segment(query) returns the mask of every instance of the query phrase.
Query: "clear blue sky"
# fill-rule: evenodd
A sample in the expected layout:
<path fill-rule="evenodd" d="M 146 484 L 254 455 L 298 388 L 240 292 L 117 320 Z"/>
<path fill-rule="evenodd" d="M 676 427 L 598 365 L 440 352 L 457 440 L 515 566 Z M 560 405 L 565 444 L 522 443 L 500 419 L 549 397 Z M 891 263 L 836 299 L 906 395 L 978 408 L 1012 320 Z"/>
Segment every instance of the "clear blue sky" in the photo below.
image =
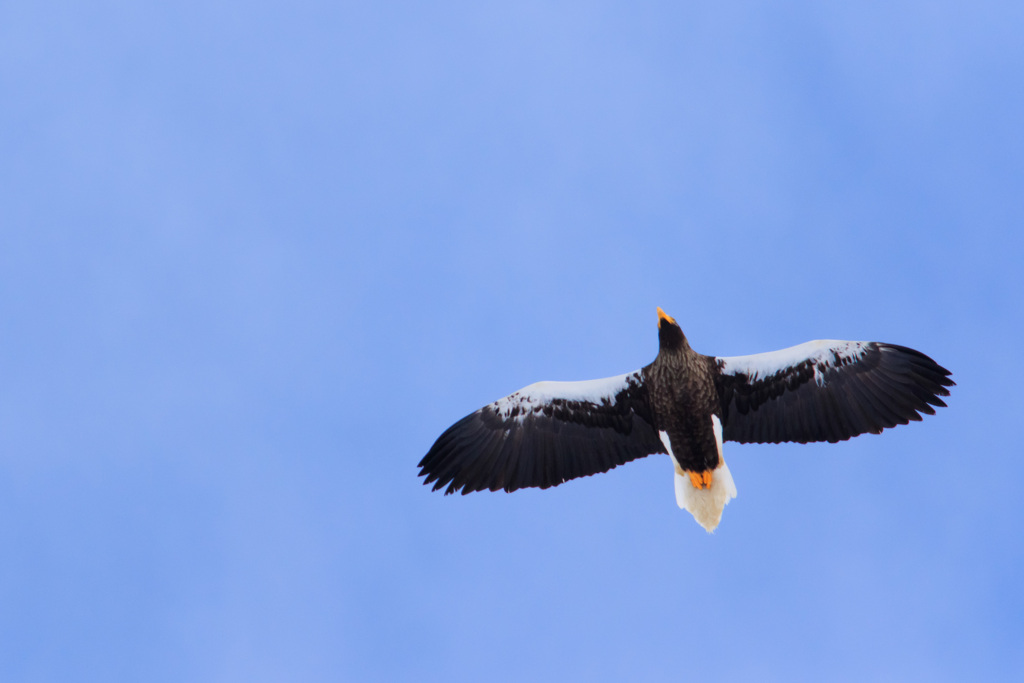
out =
<path fill-rule="evenodd" d="M 0 673 L 2 681 L 236 681 L 1007 680 L 1024 676 L 1024 470 L 1021 338 L 1024 304 L 1024 6 L 1019 2 L 720 3 L 518 2 L 499 8 L 481 3 L 303 2 L 11 2 L 0 7 Z M 697 351 L 725 356 L 771 350 L 818 338 L 891 341 L 921 349 L 955 372 L 950 407 L 921 423 L 835 445 L 726 446 L 739 494 L 711 536 L 675 505 L 670 462 L 660 456 L 550 490 L 444 498 L 419 484 L 416 463 L 450 422 L 532 381 L 600 378 L 640 368 L 656 355 L 656 305 L 678 318 Z"/>

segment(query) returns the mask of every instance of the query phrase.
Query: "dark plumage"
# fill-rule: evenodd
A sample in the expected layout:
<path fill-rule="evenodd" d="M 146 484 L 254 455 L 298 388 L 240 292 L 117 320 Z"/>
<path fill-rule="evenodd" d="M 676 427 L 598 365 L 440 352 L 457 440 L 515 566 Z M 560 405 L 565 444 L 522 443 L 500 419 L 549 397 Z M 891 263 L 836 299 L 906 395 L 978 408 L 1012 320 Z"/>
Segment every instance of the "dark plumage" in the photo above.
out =
<path fill-rule="evenodd" d="M 652 363 L 637 371 L 606 379 L 577 382 L 540 382 L 521 389 L 470 414 L 446 430 L 419 464 L 426 483 L 447 493 L 554 486 L 574 478 L 595 474 L 653 453 L 670 453 L 675 465 L 677 503 L 690 511 L 709 532 L 717 525 L 724 505 L 736 494 L 731 475 L 722 457 L 722 442 L 841 441 L 866 432 L 874 433 L 933 413 L 953 384 L 951 373 L 920 352 L 905 347 L 875 342 L 816 341 L 775 352 L 730 358 L 707 357 L 692 350 L 678 324 L 659 308 L 659 353 Z"/>

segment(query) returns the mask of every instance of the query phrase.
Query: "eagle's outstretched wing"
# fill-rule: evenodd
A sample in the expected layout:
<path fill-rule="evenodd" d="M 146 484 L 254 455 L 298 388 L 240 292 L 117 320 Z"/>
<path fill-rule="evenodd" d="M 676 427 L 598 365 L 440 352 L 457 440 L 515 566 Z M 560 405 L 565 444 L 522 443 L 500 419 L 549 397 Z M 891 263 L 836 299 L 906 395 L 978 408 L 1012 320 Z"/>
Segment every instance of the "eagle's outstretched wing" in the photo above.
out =
<path fill-rule="evenodd" d="M 720 403 L 724 440 L 746 443 L 841 441 L 866 432 L 879 433 L 883 429 L 921 419 L 921 413 L 934 414 L 934 406 L 946 406 L 939 396 L 949 396 L 948 387 L 955 384 L 949 377 L 951 373 L 927 356 L 913 349 L 885 343 L 817 340 L 775 352 L 735 357 L 712 358 L 717 370 L 715 381 Z"/>
<path fill-rule="evenodd" d="M 600 473 L 649 454 L 666 452 L 652 423 L 647 392 L 640 370 L 611 378 L 577 382 L 539 382 L 521 389 L 478 410 L 455 423 L 442 434 L 419 464 L 425 485 L 434 483 L 433 491 L 447 486 L 446 495 L 460 490 L 463 494 L 486 489 L 511 491 L 526 487 L 548 488 L 574 478 Z"/>

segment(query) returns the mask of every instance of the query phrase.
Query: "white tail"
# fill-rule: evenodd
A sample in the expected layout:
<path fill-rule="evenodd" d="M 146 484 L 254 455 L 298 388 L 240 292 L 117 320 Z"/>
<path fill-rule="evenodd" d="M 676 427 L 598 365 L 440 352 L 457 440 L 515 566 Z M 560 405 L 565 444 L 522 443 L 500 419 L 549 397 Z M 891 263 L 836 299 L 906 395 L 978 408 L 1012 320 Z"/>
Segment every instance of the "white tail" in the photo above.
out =
<path fill-rule="evenodd" d="M 718 526 L 725 506 L 731 499 L 737 497 L 737 490 L 730 471 L 724 460 L 722 448 L 722 429 L 720 421 L 716 415 L 711 415 L 720 464 L 713 472 L 710 488 L 698 489 L 693 486 L 688 476 L 672 458 L 675 468 L 675 489 L 677 504 L 691 513 L 699 524 L 710 533 Z M 662 433 L 662 442 L 668 442 L 667 434 Z M 666 445 L 671 457 L 671 445 Z"/>
<path fill-rule="evenodd" d="M 713 473 L 710 488 L 698 489 L 693 486 L 688 476 L 676 464 L 675 481 L 675 489 L 677 505 L 691 513 L 699 524 L 710 533 L 718 526 L 725 505 L 738 494 L 730 471 L 723 459 L 719 466 Z"/>

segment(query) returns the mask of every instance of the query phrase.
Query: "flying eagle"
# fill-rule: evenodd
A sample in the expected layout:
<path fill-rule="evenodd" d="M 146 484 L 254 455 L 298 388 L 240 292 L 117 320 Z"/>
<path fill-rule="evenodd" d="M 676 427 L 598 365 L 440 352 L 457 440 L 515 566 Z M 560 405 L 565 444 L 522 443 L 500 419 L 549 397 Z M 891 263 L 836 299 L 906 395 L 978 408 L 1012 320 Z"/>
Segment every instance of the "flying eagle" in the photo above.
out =
<path fill-rule="evenodd" d="M 540 382 L 527 386 L 472 413 L 445 430 L 419 464 L 425 483 L 446 493 L 547 488 L 575 478 L 592 475 L 653 453 L 669 454 L 675 466 L 675 499 L 710 533 L 719 524 L 724 506 L 738 493 L 722 452 L 723 442 L 758 443 L 841 441 L 921 419 L 921 413 L 933 414 L 954 384 L 950 372 L 922 353 L 906 347 L 878 342 L 818 340 L 774 352 L 734 357 L 711 357 L 693 351 L 677 322 L 658 307 L 659 353 L 652 363 L 634 372 L 603 379 L 574 382 Z"/>

